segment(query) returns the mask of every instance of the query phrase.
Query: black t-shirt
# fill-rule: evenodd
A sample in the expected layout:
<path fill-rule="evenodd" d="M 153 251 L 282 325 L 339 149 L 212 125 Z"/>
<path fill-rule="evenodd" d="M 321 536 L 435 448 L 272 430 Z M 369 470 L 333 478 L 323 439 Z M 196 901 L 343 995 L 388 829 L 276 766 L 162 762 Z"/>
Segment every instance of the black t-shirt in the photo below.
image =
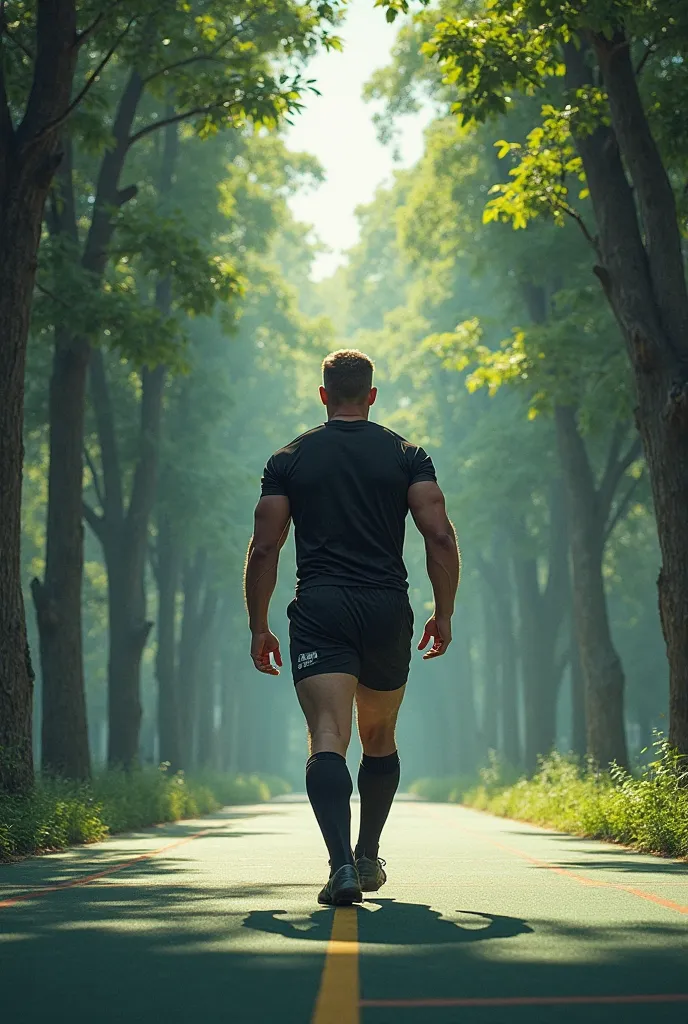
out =
<path fill-rule="evenodd" d="M 298 589 L 325 584 L 407 589 L 407 572 L 402 558 L 409 486 L 415 482 L 437 480 L 433 464 L 426 452 L 390 430 L 370 421 L 331 420 L 297 438 L 269 459 L 262 480 L 262 495 L 287 495 L 295 530 Z"/>

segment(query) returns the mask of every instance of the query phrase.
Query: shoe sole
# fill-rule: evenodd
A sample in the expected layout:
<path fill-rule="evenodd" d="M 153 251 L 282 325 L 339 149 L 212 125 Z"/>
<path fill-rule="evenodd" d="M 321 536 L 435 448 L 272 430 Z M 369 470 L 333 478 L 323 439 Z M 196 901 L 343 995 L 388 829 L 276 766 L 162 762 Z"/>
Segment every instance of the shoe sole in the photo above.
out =
<path fill-rule="evenodd" d="M 362 890 L 354 887 L 348 887 L 337 890 L 330 898 L 318 897 L 318 902 L 323 905 L 342 906 L 348 906 L 354 903 L 359 903 L 363 901 Z"/>

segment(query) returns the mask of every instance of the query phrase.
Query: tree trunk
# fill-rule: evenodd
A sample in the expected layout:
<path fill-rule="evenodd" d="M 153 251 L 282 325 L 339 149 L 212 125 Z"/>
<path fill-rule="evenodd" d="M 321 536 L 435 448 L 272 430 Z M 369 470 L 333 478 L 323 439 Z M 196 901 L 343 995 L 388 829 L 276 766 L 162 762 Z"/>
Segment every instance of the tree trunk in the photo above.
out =
<path fill-rule="evenodd" d="M 158 730 L 160 749 L 160 760 L 169 763 L 174 772 L 180 765 L 180 728 L 176 668 L 176 616 L 180 569 L 179 547 L 174 538 L 169 516 L 163 509 L 158 517 L 157 560 L 158 606 L 158 622 L 156 668 L 156 675 L 158 686 Z"/>
<path fill-rule="evenodd" d="M 32 730 L 33 676 L 28 648 L 20 562 L 24 378 L 25 358 L 34 269 L 44 194 L 25 198 L 19 210 L 9 194 L 2 195 L 2 220 L 0 224 L 0 786 L 8 792 L 25 792 L 33 783 Z"/>
<path fill-rule="evenodd" d="M 555 653 L 558 629 L 553 629 L 552 610 L 546 596 L 541 593 L 538 582 L 536 560 L 532 558 L 516 557 L 513 562 L 519 603 L 520 643 L 522 661 L 525 715 L 525 768 L 530 774 L 536 770 L 539 757 L 549 754 L 555 745 L 556 733 L 556 709 L 558 689 L 555 666 Z"/>
<path fill-rule="evenodd" d="M 206 555 L 204 551 L 198 551 L 193 561 L 185 565 L 183 576 L 183 589 L 184 599 L 178 658 L 178 687 L 181 731 L 180 742 L 181 765 L 187 771 L 193 766 L 195 747 L 198 700 L 198 680 L 197 661 L 199 649 L 199 631 L 201 592 L 205 570 Z"/>
<path fill-rule="evenodd" d="M 199 724 L 201 701 L 201 688 L 204 684 L 202 677 L 201 655 L 216 614 L 218 599 L 217 591 L 209 586 L 207 578 L 208 560 L 207 551 L 199 549 L 192 560 L 188 561 L 184 573 L 184 609 L 179 646 L 178 671 L 182 731 L 181 740 L 182 766 L 188 770 L 196 763 L 199 746 Z"/>
<path fill-rule="evenodd" d="M 486 750 L 496 750 L 498 743 L 498 707 L 499 685 L 499 651 L 497 642 L 498 630 L 495 611 L 491 595 L 485 582 L 482 588 L 483 621 L 484 639 L 482 728 Z"/>
<path fill-rule="evenodd" d="M 105 489 L 103 518 L 88 513 L 88 519 L 103 544 L 108 575 L 109 623 L 108 703 L 110 715 L 109 760 L 111 764 L 129 765 L 137 757 L 141 714 L 139 690 L 141 657 L 152 625 L 146 618 L 145 572 L 148 548 L 148 527 L 156 492 L 159 437 L 165 374 L 165 368 L 143 369 L 139 438 L 140 450 L 134 473 L 128 509 L 124 512 L 123 489 L 113 414 L 102 352 L 93 351 L 91 363 L 91 378 L 101 451 Z"/>
<path fill-rule="evenodd" d="M 606 515 L 600 508 L 600 496 L 596 488 L 584 443 L 579 433 L 574 409 L 558 406 L 555 410 L 555 420 L 560 458 L 569 498 L 571 551 L 572 555 L 574 620 L 585 682 L 587 749 L 591 757 L 604 768 L 613 760 L 625 767 L 628 763 L 623 710 L 624 676 L 620 660 L 611 637 L 602 569 Z"/>
<path fill-rule="evenodd" d="M 104 547 L 108 579 L 109 630 L 108 691 L 108 711 L 109 725 L 108 762 L 111 767 L 131 767 L 137 762 L 139 754 L 139 740 L 142 710 L 140 700 L 140 669 L 142 656 L 152 624 L 146 620 L 146 603 L 143 573 L 140 569 L 138 554 L 125 539 L 126 522 L 121 530 L 108 537 Z"/>
<path fill-rule="evenodd" d="M 91 775 L 82 650 L 81 603 L 83 560 L 82 487 L 83 466 L 82 461 L 84 411 L 89 349 L 85 341 L 75 342 L 57 331 L 55 342 L 49 404 L 50 444 L 45 574 L 43 582 L 34 579 L 32 587 L 40 639 L 42 690 L 42 769 L 50 773 L 74 779 L 87 779 Z"/>
<path fill-rule="evenodd" d="M 572 628 L 570 642 L 570 675 L 571 697 L 572 731 L 571 750 L 582 759 L 585 755 L 587 746 L 586 735 L 585 685 L 578 644 L 574 629 Z"/>
<path fill-rule="evenodd" d="M 514 631 L 513 610 L 510 592 L 506 597 L 500 610 L 500 640 L 501 670 L 500 674 L 502 733 L 502 755 L 506 763 L 512 768 L 518 769 L 521 765 L 518 687 L 518 666 Z"/>
<path fill-rule="evenodd" d="M 652 134 L 638 89 L 628 41 L 620 37 L 609 40 L 595 36 L 595 46 L 609 100 L 612 127 L 601 125 L 593 133 L 581 132 L 576 138 L 598 224 L 600 267 L 595 269 L 623 332 L 634 371 L 638 401 L 637 418 L 651 481 L 662 560 L 658 583 L 660 615 L 667 648 L 670 677 L 670 741 L 682 753 L 688 755 L 688 530 L 685 523 L 688 504 L 688 297 L 676 206 L 671 184 Z M 568 87 L 577 88 L 590 84 L 591 76 L 585 53 L 570 45 L 566 49 Z M 631 190 L 624 163 L 634 186 Z"/>
<path fill-rule="evenodd" d="M 454 635 L 453 647 L 457 650 L 455 659 L 458 664 L 457 706 L 459 746 L 457 761 L 460 774 L 468 775 L 475 771 L 484 754 L 482 736 L 479 730 L 475 702 L 475 676 L 471 645 L 472 634 L 469 608 L 462 606 Z"/>
<path fill-rule="evenodd" d="M 23 451 L 24 370 L 37 256 L 46 196 L 59 161 L 59 140 L 55 124 L 68 107 L 78 51 L 76 43 L 76 13 L 74 0 L 55 0 L 38 5 L 35 39 L 35 75 L 22 121 L 15 129 L 5 86 L 4 67 L 0 67 L 0 786 L 8 792 L 26 792 L 33 783 L 32 726 L 33 675 L 28 648 L 20 566 L 21 494 Z"/>
<path fill-rule="evenodd" d="M 76 779 L 89 777 L 90 772 L 89 743 L 83 670 L 82 629 L 83 520 L 82 507 L 84 421 L 87 375 L 90 351 L 87 339 L 74 337 L 68 328 L 58 326 L 55 331 L 49 398 L 49 460 L 45 571 L 43 582 L 34 579 L 32 587 L 40 639 L 42 691 L 42 767 L 50 773 Z M 56 183 L 57 198 L 52 204 L 47 220 L 52 236 L 66 235 L 76 249 L 79 239 L 73 181 L 72 145 L 68 137 L 64 144 L 64 155 Z"/>
<path fill-rule="evenodd" d="M 90 355 L 89 339 L 73 336 L 67 320 L 56 328 L 49 406 L 50 456 L 45 578 L 42 584 L 35 579 L 32 587 L 39 625 L 43 691 L 42 763 L 49 771 L 74 778 L 88 777 L 90 771 L 82 647 L 81 596 L 83 566 L 82 459 L 87 373 Z M 121 203 L 117 183 L 126 157 L 128 136 L 143 88 L 140 77 L 134 71 L 122 95 L 113 130 L 117 142 L 103 157 L 99 172 L 93 216 L 81 262 L 97 282 L 106 268 L 108 246 L 114 231 L 112 208 Z M 63 164 L 60 171 L 60 196 L 47 221 L 53 235 L 66 235 L 77 249 L 79 242 L 74 193 L 71 143 L 66 139 Z"/>
<path fill-rule="evenodd" d="M 137 755 L 141 717 L 140 694 L 140 670 L 142 654 L 152 625 L 146 618 L 145 572 L 147 559 L 149 523 L 156 496 L 160 438 L 166 370 L 164 365 L 142 368 L 138 459 L 135 466 L 128 505 L 125 512 L 124 489 L 114 417 L 102 350 L 96 350 L 91 359 L 91 384 L 103 466 L 104 506 L 102 519 L 90 514 L 88 519 L 103 539 L 109 577 L 113 573 L 114 581 L 108 585 L 111 596 L 118 590 L 121 605 L 110 612 L 111 633 L 108 677 L 110 720 L 110 762 L 128 764 Z M 138 72 L 133 70 L 122 96 L 115 125 L 116 145 L 112 152 L 113 166 L 109 169 L 104 159 L 100 180 L 117 182 L 127 148 L 129 130 L 145 86 Z M 166 129 L 159 188 L 163 197 L 170 191 L 177 150 L 177 124 Z M 172 303 L 171 279 L 167 276 L 158 280 L 156 287 L 156 306 L 165 317 L 170 314 Z M 95 239 L 99 216 L 103 221 L 103 230 L 112 229 L 111 213 L 105 208 L 95 211 L 92 226 Z M 121 154 L 121 162 L 114 160 Z"/>
<path fill-rule="evenodd" d="M 200 768 L 211 768 L 215 762 L 216 737 L 215 724 L 216 685 L 217 679 L 217 659 L 215 631 L 210 630 L 200 652 L 198 663 L 198 704 L 197 739 L 195 765 Z"/>
<path fill-rule="evenodd" d="M 238 768 L 239 732 L 241 716 L 240 703 L 240 690 L 235 672 L 235 652 L 230 632 L 223 637 L 220 644 L 219 673 L 220 683 L 221 717 L 218 742 L 218 766 L 220 770 L 231 773 L 236 773 Z"/>

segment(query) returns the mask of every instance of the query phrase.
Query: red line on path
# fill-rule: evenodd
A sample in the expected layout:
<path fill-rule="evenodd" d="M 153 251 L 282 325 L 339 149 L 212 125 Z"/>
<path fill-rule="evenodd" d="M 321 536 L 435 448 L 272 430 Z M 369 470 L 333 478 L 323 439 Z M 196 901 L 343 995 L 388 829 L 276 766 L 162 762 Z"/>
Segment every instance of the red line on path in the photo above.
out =
<path fill-rule="evenodd" d="M 157 855 L 190 842 L 195 839 L 208 834 L 221 826 L 213 826 L 171 843 L 165 845 L 149 852 L 112 865 L 98 872 L 53 885 L 45 886 L 0 901 L 0 909 L 49 893 L 84 885 L 120 871 L 132 865 L 152 858 Z"/>
<path fill-rule="evenodd" d="M 647 994 L 606 996 L 526 997 L 448 998 L 404 999 L 362 999 L 359 1006 L 366 1008 L 421 1008 L 464 1007 L 498 1007 L 615 1004 L 633 1004 L 678 1003 L 688 1002 L 688 993 L 682 994 Z"/>
<path fill-rule="evenodd" d="M 600 879 L 591 879 L 547 861 L 542 860 L 523 851 L 494 839 L 487 835 L 457 822 L 451 822 L 451 824 L 470 834 L 475 835 L 496 847 L 519 857 L 539 867 L 546 869 L 575 881 L 585 886 L 607 888 L 629 893 L 639 898 L 684 915 L 688 915 L 688 905 L 682 905 L 651 892 L 631 886 L 610 882 Z M 446 820 L 439 815 L 430 812 L 432 816 L 442 821 Z"/>

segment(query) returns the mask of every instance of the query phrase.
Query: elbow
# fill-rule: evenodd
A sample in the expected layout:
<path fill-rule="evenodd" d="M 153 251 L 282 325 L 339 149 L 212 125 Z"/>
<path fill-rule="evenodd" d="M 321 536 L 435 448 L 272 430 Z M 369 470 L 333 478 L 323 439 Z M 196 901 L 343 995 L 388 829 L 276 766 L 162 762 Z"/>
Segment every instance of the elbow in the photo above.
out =
<path fill-rule="evenodd" d="M 258 561 L 268 561 L 275 558 L 279 552 L 279 548 L 278 544 L 266 542 L 258 542 L 254 539 L 251 550 L 251 557 Z"/>
<path fill-rule="evenodd" d="M 447 527 L 434 530 L 425 534 L 425 538 L 426 546 L 434 550 L 443 551 L 447 551 L 454 550 L 456 546 L 456 540 L 455 535 L 451 527 Z"/>

